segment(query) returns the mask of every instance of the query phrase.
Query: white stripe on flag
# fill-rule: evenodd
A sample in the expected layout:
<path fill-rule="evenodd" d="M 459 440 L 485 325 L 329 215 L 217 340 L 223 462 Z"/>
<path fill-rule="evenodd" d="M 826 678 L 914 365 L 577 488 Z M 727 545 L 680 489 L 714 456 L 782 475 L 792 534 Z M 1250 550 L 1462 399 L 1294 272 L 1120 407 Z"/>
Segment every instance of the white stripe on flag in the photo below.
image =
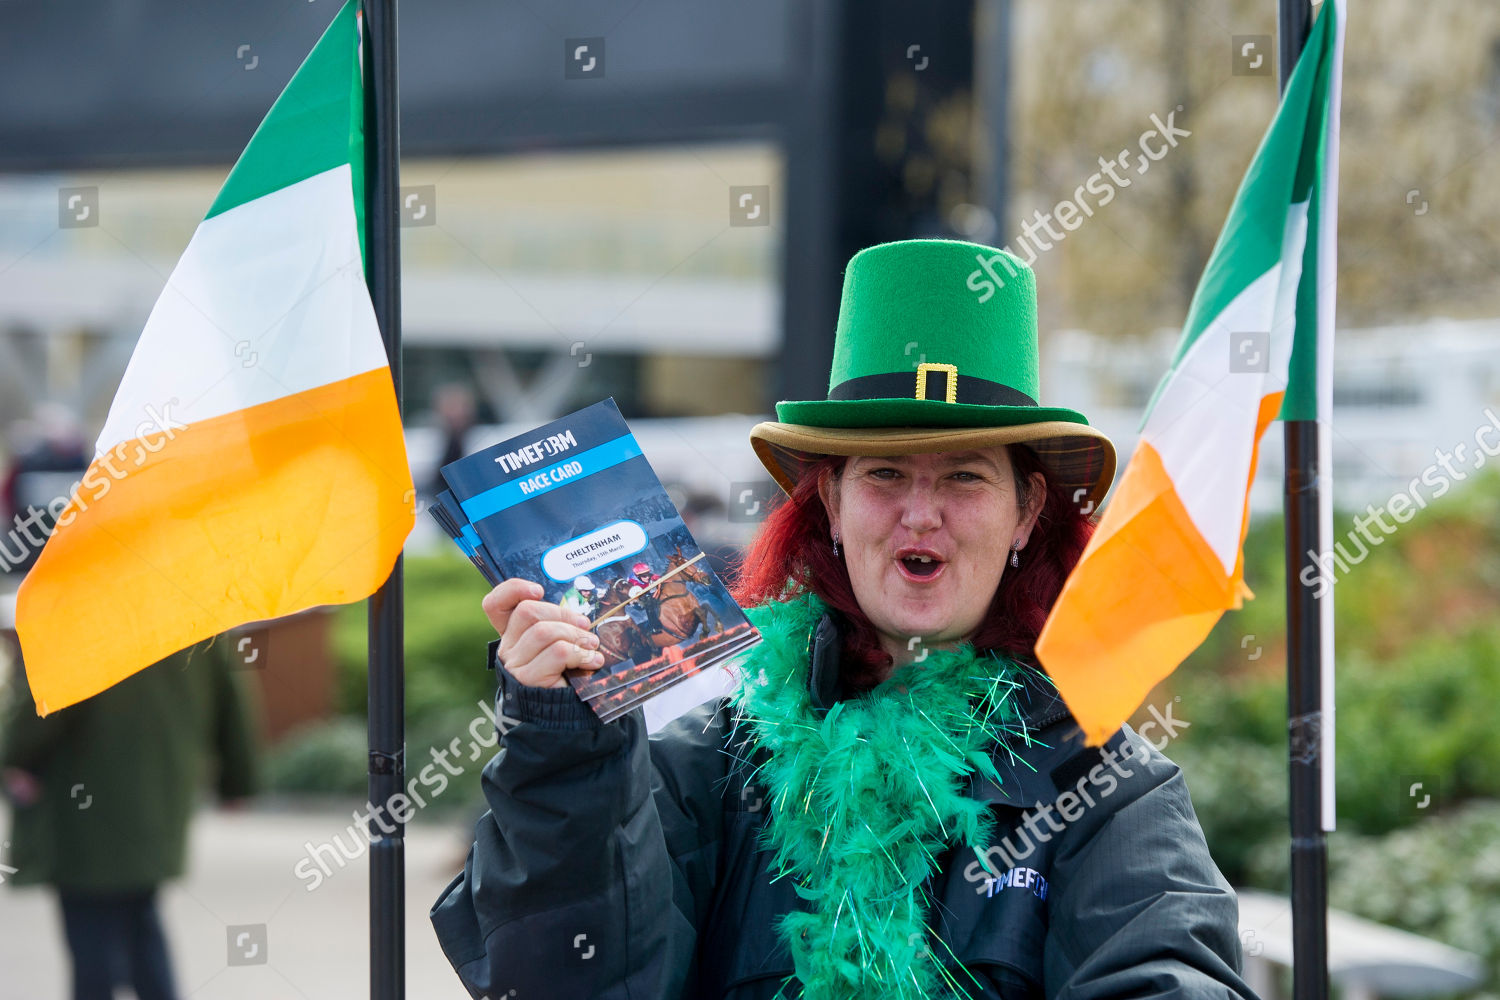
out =
<path fill-rule="evenodd" d="M 1226 497 L 1243 499 L 1256 442 L 1244 430 L 1254 426 L 1263 396 L 1284 391 L 1295 329 L 1295 301 L 1307 226 L 1307 203 L 1289 206 L 1284 228 L 1282 260 L 1244 288 L 1206 328 L 1175 367 L 1147 419 L 1141 435 L 1156 449 L 1179 498 L 1200 534 L 1217 556 L 1227 577 L 1232 575 L 1238 557 L 1244 512 L 1242 504 L 1226 503 Z M 1237 338 L 1246 333 L 1265 334 L 1264 357 L 1238 357 Z M 1234 361 L 1252 362 L 1261 370 L 1234 371 Z"/>
<path fill-rule="evenodd" d="M 135 437 L 150 412 L 170 403 L 170 418 L 185 425 L 231 413 L 386 366 L 387 361 L 363 275 L 349 166 L 343 165 L 282 188 L 201 222 L 146 323 L 97 443 L 100 453 Z"/>

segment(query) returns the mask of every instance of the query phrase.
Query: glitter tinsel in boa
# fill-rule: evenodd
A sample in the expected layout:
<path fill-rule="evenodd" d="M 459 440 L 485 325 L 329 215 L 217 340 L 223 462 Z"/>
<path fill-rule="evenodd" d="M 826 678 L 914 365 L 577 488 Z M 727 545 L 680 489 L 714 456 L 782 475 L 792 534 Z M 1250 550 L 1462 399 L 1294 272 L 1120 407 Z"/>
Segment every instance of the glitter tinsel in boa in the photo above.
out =
<path fill-rule="evenodd" d="M 1013 702 L 1020 671 L 1012 662 L 962 646 L 952 651 L 933 650 L 921 661 L 899 667 L 874 690 L 837 703 L 820 720 L 814 711 L 808 687 L 810 637 L 826 608 L 815 596 L 809 595 L 752 609 L 750 616 L 764 637 L 742 662 L 742 679 L 732 698 L 760 745 L 771 752 L 754 779 L 771 794 L 762 845 L 771 851 L 774 877 L 790 877 L 811 911 L 785 914 L 776 928 L 791 952 L 805 1000 L 932 1000 L 969 995 L 931 949 L 943 947 L 925 924 L 931 902 L 923 886 L 947 847 L 962 843 L 988 868 L 984 853 L 994 824 L 987 805 L 964 795 L 969 774 L 976 772 L 1000 782 L 989 753 L 1004 734 L 1025 738 L 1024 723 Z"/>

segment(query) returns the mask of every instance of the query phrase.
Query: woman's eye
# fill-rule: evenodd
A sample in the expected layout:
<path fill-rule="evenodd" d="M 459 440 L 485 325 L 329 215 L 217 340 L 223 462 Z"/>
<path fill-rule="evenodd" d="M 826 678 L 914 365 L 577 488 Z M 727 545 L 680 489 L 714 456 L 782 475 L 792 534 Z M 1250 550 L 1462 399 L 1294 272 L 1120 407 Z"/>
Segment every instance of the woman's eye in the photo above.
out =
<path fill-rule="evenodd" d="M 953 478 L 963 482 L 977 482 L 982 480 L 982 476 L 974 472 L 963 470 L 953 473 Z"/>
<path fill-rule="evenodd" d="M 887 480 L 893 479 L 899 476 L 899 471 L 890 467 L 880 467 L 870 471 L 869 475 L 873 478 Z"/>

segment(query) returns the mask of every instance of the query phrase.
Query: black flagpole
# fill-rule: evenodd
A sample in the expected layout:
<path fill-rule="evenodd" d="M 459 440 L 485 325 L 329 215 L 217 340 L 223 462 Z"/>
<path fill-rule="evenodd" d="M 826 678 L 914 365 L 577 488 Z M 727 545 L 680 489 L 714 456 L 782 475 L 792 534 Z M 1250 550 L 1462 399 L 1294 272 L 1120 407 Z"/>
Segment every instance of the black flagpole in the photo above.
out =
<path fill-rule="evenodd" d="M 1323 550 L 1320 535 L 1320 494 L 1317 420 L 1298 420 L 1284 422 L 1285 489 L 1284 498 L 1287 604 L 1287 661 L 1294 1000 L 1326 1000 L 1329 994 L 1327 963 L 1327 844 L 1322 825 L 1322 693 L 1320 600 L 1316 588 L 1300 585 L 1305 567 L 1317 565 L 1314 555 Z M 1279 0 L 1279 79 L 1283 93 L 1306 42 L 1311 24 L 1311 0 Z M 1309 231 L 1308 240 L 1317 239 L 1317 234 Z"/>
<path fill-rule="evenodd" d="M 404 695 L 403 564 L 399 555 L 390 576 L 370 600 L 368 610 L 368 804 L 380 811 L 370 817 L 369 917 L 370 945 L 369 967 L 371 1000 L 403 1000 L 405 993 L 404 956 L 404 825 L 383 806 L 404 787 Z M 398 194 L 399 139 L 395 0 L 362 0 L 368 100 L 366 104 L 366 243 L 370 292 L 393 377 L 398 408 L 402 397 L 402 368 Z"/>

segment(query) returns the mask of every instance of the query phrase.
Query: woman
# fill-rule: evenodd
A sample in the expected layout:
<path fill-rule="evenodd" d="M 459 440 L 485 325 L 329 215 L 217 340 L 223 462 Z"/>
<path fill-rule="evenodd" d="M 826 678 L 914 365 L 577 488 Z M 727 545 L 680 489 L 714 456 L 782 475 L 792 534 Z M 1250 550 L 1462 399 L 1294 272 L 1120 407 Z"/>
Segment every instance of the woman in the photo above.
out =
<path fill-rule="evenodd" d="M 1048 611 L 1092 530 L 1086 511 L 1106 493 L 1116 464 L 1111 443 L 1074 411 L 1037 406 L 1035 287 L 1026 265 L 1004 254 L 1011 280 L 980 297 L 970 279 L 998 250 L 951 241 L 910 241 L 867 248 L 847 268 L 828 400 L 778 404 L 779 422 L 756 426 L 751 444 L 790 498 L 772 513 L 749 552 L 736 594 L 764 638 L 740 659 L 736 689 L 646 738 L 641 712 L 602 726 L 561 677 L 563 669 L 602 663 L 586 621 L 542 600 L 539 585 L 508 579 L 483 602 L 501 638 L 490 647 L 508 728 L 482 779 L 491 812 L 480 821 L 466 866 L 431 914 L 447 955 L 474 996 L 723 1000 L 973 997 L 1253 996 L 1241 980 L 1236 899 L 1210 859 L 1178 769 L 1126 726 L 1101 750 L 1088 748 L 1031 653 Z"/>
<path fill-rule="evenodd" d="M 109 1000 L 118 986 L 130 986 L 138 1000 L 171 1000 L 179 996 L 158 903 L 162 884 L 185 873 L 189 830 L 204 779 L 211 778 L 225 808 L 238 808 L 260 785 L 253 707 L 235 675 L 229 638 L 183 650 L 78 704 L 38 718 L 16 644 L 8 648 L 16 654 L 8 715 L 0 729 L 0 780 L 12 808 L 12 828 L 5 844 L 14 885 L 44 884 L 54 887 L 71 962 L 73 1000 Z M 14 641 L 13 623 L 0 603 L 0 644 Z"/>

